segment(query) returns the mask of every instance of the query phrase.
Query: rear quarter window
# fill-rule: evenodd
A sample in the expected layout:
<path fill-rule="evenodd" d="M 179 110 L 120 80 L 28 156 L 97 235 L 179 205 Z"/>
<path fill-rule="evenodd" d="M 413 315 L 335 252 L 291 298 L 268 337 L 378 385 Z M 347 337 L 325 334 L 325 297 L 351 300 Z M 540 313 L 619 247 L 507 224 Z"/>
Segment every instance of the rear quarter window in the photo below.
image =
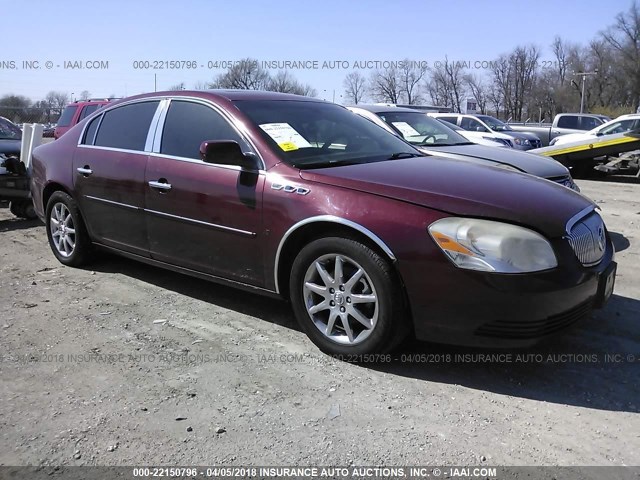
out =
<path fill-rule="evenodd" d="M 98 109 L 101 105 L 95 104 L 97 105 L 86 105 L 83 109 L 78 120 L 78 122 L 82 121 L 82 120 L 90 115 Z"/>
<path fill-rule="evenodd" d="M 100 146 L 130 150 L 143 151 L 150 125 L 158 105 L 160 101 L 150 101 L 121 106 L 106 112 L 98 130 L 94 144 L 96 146 Z"/>

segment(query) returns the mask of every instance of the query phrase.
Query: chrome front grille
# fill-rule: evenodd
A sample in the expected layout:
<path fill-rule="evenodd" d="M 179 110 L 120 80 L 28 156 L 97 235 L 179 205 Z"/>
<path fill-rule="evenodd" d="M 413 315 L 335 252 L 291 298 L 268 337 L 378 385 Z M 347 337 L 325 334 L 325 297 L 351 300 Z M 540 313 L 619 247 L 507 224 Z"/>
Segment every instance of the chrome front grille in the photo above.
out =
<path fill-rule="evenodd" d="M 606 249 L 606 236 L 604 224 L 599 214 L 595 212 L 592 212 L 585 217 L 579 220 L 573 225 L 568 233 L 567 238 L 576 256 L 581 263 L 586 266 L 591 266 L 597 264 L 602 258 Z"/>

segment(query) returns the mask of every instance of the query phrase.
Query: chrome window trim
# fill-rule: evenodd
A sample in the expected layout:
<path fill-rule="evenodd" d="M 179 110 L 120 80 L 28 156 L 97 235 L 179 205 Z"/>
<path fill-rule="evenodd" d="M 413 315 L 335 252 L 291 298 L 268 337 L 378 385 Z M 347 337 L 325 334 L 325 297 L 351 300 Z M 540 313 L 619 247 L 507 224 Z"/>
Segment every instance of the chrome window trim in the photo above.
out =
<path fill-rule="evenodd" d="M 247 236 L 255 237 L 257 233 L 221 225 L 202 221 L 194 219 L 171 214 L 154 210 L 148 209 L 142 209 L 146 212 L 161 216 L 181 220 L 222 230 L 240 234 Z"/>
<path fill-rule="evenodd" d="M 569 219 L 566 224 L 565 229 L 567 234 L 571 234 L 570 233 L 572 229 L 579 220 L 586 216 L 593 211 L 598 207 L 594 205 L 590 205 L 579 212 Z"/>
<path fill-rule="evenodd" d="M 166 109 L 167 100 L 163 98 L 159 103 L 150 124 L 150 127 L 147 133 L 144 150 L 146 152 L 151 152 L 153 149 L 158 124 L 159 120 L 163 114 Z"/>
<path fill-rule="evenodd" d="M 172 155 L 156 153 L 151 152 L 154 158 L 162 158 L 185 162 L 211 167 L 217 167 L 237 171 L 243 171 L 252 172 L 249 170 L 243 170 L 241 166 L 237 165 L 218 164 L 214 163 L 203 162 L 202 160 L 198 160 L 185 157 L 181 157 Z M 254 173 L 262 174 L 266 174 L 266 170 L 259 170 Z"/>
<path fill-rule="evenodd" d="M 92 200 L 110 204 L 127 208 L 137 210 L 144 210 L 140 207 L 137 207 L 133 205 L 127 204 L 122 203 L 97 197 L 88 195 L 85 195 L 84 197 Z"/>
<path fill-rule="evenodd" d="M 150 153 L 154 153 L 159 152 L 161 146 L 161 142 L 164 125 L 169 107 L 171 101 L 167 98 L 165 98 L 161 101 L 162 109 L 157 119 L 155 125 L 153 125 L 153 140 L 151 148 Z"/>
<path fill-rule="evenodd" d="M 164 98 L 170 101 L 185 101 L 200 104 L 210 108 L 222 116 L 241 139 L 245 141 L 252 150 L 259 158 L 263 167 L 258 170 L 262 171 L 266 170 L 266 165 L 262 156 L 250 136 L 244 133 L 242 129 L 238 126 L 233 118 L 224 110 L 210 100 L 198 97 L 184 96 L 169 96 Z M 160 153 L 162 135 L 170 103 L 169 103 L 165 112 L 159 122 L 158 128 L 156 131 L 156 138 L 154 142 L 152 153 L 155 155 L 166 155 Z M 200 160 L 187 157 L 170 156 L 168 154 L 167 158 L 185 158 L 205 163 Z"/>
<path fill-rule="evenodd" d="M 281 239 L 276 253 L 274 267 L 274 273 L 275 289 L 276 293 L 280 294 L 278 278 L 279 265 L 281 252 L 284 245 L 289 236 L 302 226 L 312 223 L 325 222 L 336 223 L 350 227 L 365 235 L 379 246 L 389 258 L 391 261 L 395 262 L 396 258 L 390 248 L 374 233 L 362 225 L 346 219 L 332 215 L 320 215 L 318 216 L 310 217 L 302 220 L 296 223 L 287 230 Z"/>
<path fill-rule="evenodd" d="M 105 114 L 113 109 L 136 103 L 141 103 L 151 101 L 162 101 L 164 97 L 161 96 L 157 97 L 149 97 L 134 99 L 113 105 L 109 106 L 109 104 L 107 104 L 93 113 L 87 118 L 92 119 L 94 116 L 103 115 L 103 120 Z M 85 132 L 91 120 L 87 120 L 78 139 L 77 146 L 87 145 L 81 143 Z M 101 123 L 102 123 L 102 118 L 96 130 L 96 135 L 94 135 L 94 142 Z M 151 123 L 153 125 L 153 118 Z"/>
<path fill-rule="evenodd" d="M 76 147 L 81 148 L 94 149 L 124 153 L 135 154 L 141 155 L 148 156 L 149 152 L 138 150 L 133 150 L 123 149 L 112 147 L 105 147 L 101 146 L 81 144 Z"/>

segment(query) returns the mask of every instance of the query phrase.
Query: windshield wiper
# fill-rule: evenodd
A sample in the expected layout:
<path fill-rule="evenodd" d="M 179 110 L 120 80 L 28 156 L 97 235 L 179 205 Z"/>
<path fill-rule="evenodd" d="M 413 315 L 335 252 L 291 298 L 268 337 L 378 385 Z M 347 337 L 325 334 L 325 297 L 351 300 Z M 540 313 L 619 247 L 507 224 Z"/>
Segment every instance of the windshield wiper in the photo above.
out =
<path fill-rule="evenodd" d="M 424 156 L 426 155 L 420 153 L 404 152 L 396 152 L 398 153 L 394 153 L 387 159 L 392 160 L 404 158 L 408 158 Z"/>

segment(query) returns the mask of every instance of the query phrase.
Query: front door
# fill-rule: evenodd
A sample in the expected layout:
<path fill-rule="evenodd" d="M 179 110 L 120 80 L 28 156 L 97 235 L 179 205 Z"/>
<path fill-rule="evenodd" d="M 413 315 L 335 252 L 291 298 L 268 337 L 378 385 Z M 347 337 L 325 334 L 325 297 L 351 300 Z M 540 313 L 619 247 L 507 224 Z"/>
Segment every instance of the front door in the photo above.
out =
<path fill-rule="evenodd" d="M 251 147 L 221 114 L 207 104 L 186 100 L 172 100 L 169 106 L 157 151 L 149 156 L 145 179 L 146 220 L 151 256 L 157 260 L 252 285 L 260 286 L 264 285 L 262 255 L 262 193 L 265 174 L 242 171 L 239 167 L 206 163 L 199 159 L 199 145 L 206 140 L 233 140 L 238 142 L 245 151 L 251 151 Z"/>

